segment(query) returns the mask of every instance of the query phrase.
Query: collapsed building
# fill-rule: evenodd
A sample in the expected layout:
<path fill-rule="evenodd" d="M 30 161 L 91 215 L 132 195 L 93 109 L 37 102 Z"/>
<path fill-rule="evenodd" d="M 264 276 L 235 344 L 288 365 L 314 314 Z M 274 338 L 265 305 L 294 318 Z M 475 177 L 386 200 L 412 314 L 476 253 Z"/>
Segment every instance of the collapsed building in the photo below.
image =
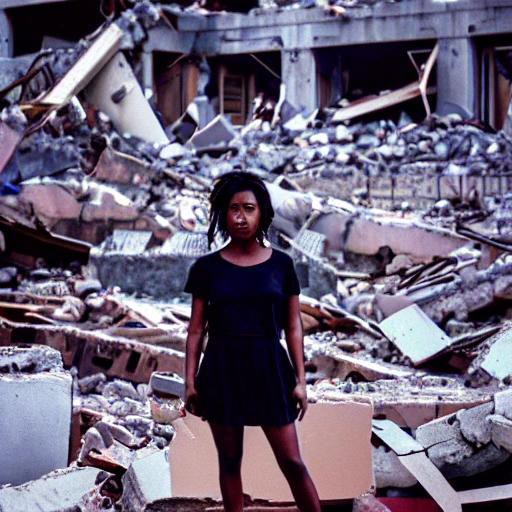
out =
<path fill-rule="evenodd" d="M 494 508 L 510 506 L 510 350 L 510 176 L 508 20 L 511 8 L 506 2 L 370 2 L 358 1 L 244 4 L 236 14 L 231 4 L 170 4 L 101 2 L 96 13 L 81 3 L 11 2 L 2 10 L 2 70 L 0 244 L 2 248 L 1 341 L 2 432 L 0 510 L 91 510 L 220 510 L 209 474 L 201 473 L 204 427 L 193 418 L 179 419 L 188 306 L 182 291 L 189 265 L 206 250 L 207 196 L 215 177 L 231 170 L 250 170 L 265 179 L 277 214 L 269 239 L 294 257 L 301 284 L 309 399 L 315 407 L 303 433 L 323 431 L 315 450 L 325 458 L 318 468 L 322 500 L 363 510 L 393 510 L 397 499 L 435 510 L 478 510 L 478 502 Z M 256 481 L 248 492 L 248 509 L 293 510 L 285 493 Z M 332 458 L 342 462 L 360 457 L 348 476 Z M 202 474 L 200 489 L 190 489 L 190 474 Z M 48 422 L 32 423 L 37 411 L 48 411 Z M 84 13 L 83 34 L 69 28 Z M 21 444 L 18 433 L 26 428 L 33 437 Z M 39 29 L 23 38 L 25 23 Z M 36 16 L 51 20 L 43 32 Z M 347 415 L 359 423 L 341 423 Z"/>

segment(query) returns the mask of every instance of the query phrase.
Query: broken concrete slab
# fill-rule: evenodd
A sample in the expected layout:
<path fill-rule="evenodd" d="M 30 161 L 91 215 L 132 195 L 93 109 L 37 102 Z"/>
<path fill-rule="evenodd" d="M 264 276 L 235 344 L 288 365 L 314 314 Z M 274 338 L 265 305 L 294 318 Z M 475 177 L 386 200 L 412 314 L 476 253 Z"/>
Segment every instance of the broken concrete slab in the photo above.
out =
<path fill-rule="evenodd" d="M 149 180 L 152 174 L 149 168 L 149 164 L 142 160 L 116 150 L 108 145 L 103 151 L 92 173 L 93 178 L 101 182 L 125 185 L 135 184 L 139 185 Z"/>
<path fill-rule="evenodd" d="M 236 132 L 229 121 L 223 115 L 219 115 L 203 128 L 195 132 L 190 139 L 187 145 L 196 149 L 197 150 L 203 150 L 211 147 L 228 146 L 231 141 L 236 137 Z"/>
<path fill-rule="evenodd" d="M 488 352 L 484 357 L 480 365 L 480 368 L 496 379 L 502 380 L 511 375 L 512 375 L 512 328 L 507 328 L 496 336 Z"/>
<path fill-rule="evenodd" d="M 495 413 L 501 415 L 510 420 L 512 420 L 512 390 L 508 389 L 501 391 L 499 391 L 494 395 Z"/>
<path fill-rule="evenodd" d="M 491 441 L 499 448 L 503 448 L 509 452 L 512 452 L 512 421 L 497 414 L 487 416 L 487 420 L 489 424 Z"/>
<path fill-rule="evenodd" d="M 0 436 L 2 440 L 0 444 L 0 484 L 10 484 L 17 485 L 36 479 L 50 472 L 67 466 L 70 434 L 72 377 L 60 367 L 60 371 L 43 371 L 33 374 L 35 364 L 21 371 L 16 363 L 17 373 L 0 373 Z M 2 361 L 21 354 L 29 357 L 31 349 L 11 348 L 1 348 Z M 61 356 L 56 350 L 46 347 L 45 351 Z M 20 431 L 26 434 L 20 437 Z"/>
<path fill-rule="evenodd" d="M 302 455 L 316 486 L 322 501 L 335 501 L 351 499 L 373 489 L 373 475 L 371 467 L 371 453 L 369 439 L 371 427 L 371 405 L 359 403 L 327 404 L 311 404 L 303 421 L 297 424 Z M 188 414 L 184 419 L 175 421 L 176 435 L 169 449 L 172 493 L 173 497 L 220 498 L 216 452 L 208 425 L 197 417 Z M 260 428 L 246 427 L 244 439 L 244 460 L 242 468 L 244 491 L 253 499 L 267 499 L 291 503 L 292 497 L 285 480 L 278 468 L 269 446 Z M 356 465 L 346 463 L 350 460 L 358 460 Z M 319 427 L 322 431 L 322 436 L 318 437 Z"/>
<path fill-rule="evenodd" d="M 122 501 L 123 510 L 139 511 L 143 512 L 172 497 L 171 490 L 171 476 L 169 465 L 168 448 L 161 450 L 148 447 L 137 451 L 137 457 L 131 464 L 122 479 L 124 487 L 124 491 L 122 497 Z"/>
<path fill-rule="evenodd" d="M 66 510 L 78 510 L 82 498 L 95 488 L 99 469 L 90 467 L 83 468 L 72 467 L 61 469 L 48 474 L 36 480 L 17 486 L 0 488 L 0 510 L 8 512 L 25 512 L 29 511 L 52 512 L 58 512 Z M 35 449 L 34 454 L 39 450 Z"/>
<path fill-rule="evenodd" d="M 128 293 L 136 292 L 149 295 L 155 298 L 170 298 L 182 295 L 189 269 L 195 260 L 194 257 L 179 256 L 162 254 L 157 255 L 145 253 L 140 255 L 132 256 L 128 261 L 125 256 L 109 251 L 105 252 L 101 249 L 92 248 L 89 261 L 98 269 L 99 278 L 105 288 L 112 286 L 121 286 L 123 290 Z M 155 281 L 155 275 L 159 276 Z"/>
<path fill-rule="evenodd" d="M 434 257 L 446 256 L 458 248 L 468 243 L 468 239 L 444 229 L 422 224 L 418 221 L 413 222 L 388 215 L 379 217 L 367 218 L 362 217 L 354 219 L 350 225 L 345 238 L 344 249 L 357 254 L 377 254 L 380 248 L 386 246 L 390 247 L 395 254 L 405 254 L 415 263 L 422 263 L 430 260 Z"/>
<path fill-rule="evenodd" d="M 484 488 L 467 490 L 458 492 L 461 504 L 485 503 L 502 500 L 506 500 L 512 498 L 512 484 L 499 486 L 489 487 Z"/>
<path fill-rule="evenodd" d="M 125 230 L 115 229 L 112 235 L 109 245 L 111 251 L 122 253 L 127 256 L 141 254 L 145 251 L 152 236 L 152 231 L 145 231 Z"/>
<path fill-rule="evenodd" d="M 135 221 L 140 216 L 137 208 L 129 198 L 111 187 L 99 183 L 91 182 L 88 188 L 91 197 L 89 201 L 83 205 L 81 219 L 87 223 L 92 223 L 96 221 Z"/>
<path fill-rule="evenodd" d="M 31 207 L 35 215 L 51 230 L 57 223 L 63 219 L 72 219 L 77 220 L 80 216 L 83 205 L 75 197 L 72 193 L 61 186 L 56 184 L 24 184 L 21 189 L 19 200 Z"/>
<path fill-rule="evenodd" d="M 455 379 L 444 376 L 440 377 L 417 373 L 406 379 L 380 380 L 372 382 L 347 382 L 334 378 L 317 381 L 308 391 L 319 401 L 364 401 L 372 403 L 374 410 L 374 417 L 380 419 L 387 418 L 402 428 L 417 429 L 419 426 L 446 415 L 455 413 L 459 410 L 473 407 L 493 400 L 494 389 L 478 388 L 468 388 L 464 383 L 464 379 Z"/>
<path fill-rule="evenodd" d="M 172 395 L 184 399 L 185 393 L 185 384 L 182 378 L 172 373 L 158 371 L 152 373 L 149 383 L 150 389 L 154 392 L 161 393 L 167 395 Z"/>
<path fill-rule="evenodd" d="M 16 166 L 22 181 L 27 181 L 34 178 L 39 179 L 45 176 L 52 176 L 71 168 L 75 168 L 79 165 L 80 155 L 76 147 L 65 142 L 61 143 L 57 140 L 50 145 L 34 143 L 27 137 L 21 143 L 17 151 L 14 155 L 12 163 Z"/>
<path fill-rule="evenodd" d="M 93 79 L 86 89 L 85 94 L 87 101 L 109 116 L 119 133 L 134 136 L 151 143 L 165 145 L 169 143 L 169 139 L 145 97 L 140 85 L 135 76 L 131 67 L 123 54 L 119 51 L 105 66 Z"/>
<path fill-rule="evenodd" d="M 375 300 L 377 305 L 384 315 L 386 317 L 388 317 L 407 307 L 411 306 L 415 302 L 410 297 L 403 295 L 390 295 L 382 293 L 377 292 L 375 295 Z"/>
<path fill-rule="evenodd" d="M 414 365 L 418 365 L 436 356 L 450 346 L 451 341 L 448 335 L 440 328 L 423 312 L 419 306 L 414 304 L 401 310 L 382 321 L 379 325 L 382 330 L 386 335 L 400 350 L 405 355 L 410 358 Z"/>
<path fill-rule="evenodd" d="M 466 441 L 462 435 L 459 421 L 454 413 L 420 426 L 416 432 L 416 440 L 426 449 L 429 458 L 442 472 L 448 478 L 471 476 L 496 466 L 507 460 L 510 454 L 507 450 L 497 448 L 491 443 L 478 448 Z"/>
<path fill-rule="evenodd" d="M 340 350 L 333 348 L 328 348 L 324 353 L 313 358 L 311 361 L 317 367 L 317 371 L 324 375 L 327 378 L 338 378 L 342 380 L 346 380 L 350 378 L 354 380 L 373 381 L 383 379 L 391 379 L 406 378 L 412 375 L 412 372 L 405 371 L 381 364 L 346 355 Z"/>
<path fill-rule="evenodd" d="M 77 327 L 45 325 L 31 326 L 4 321 L 0 327 L 0 346 L 8 347 L 18 342 L 19 336 L 23 336 L 24 343 L 33 343 L 47 345 L 60 351 L 65 367 L 77 366 L 80 377 L 101 372 L 111 377 L 125 378 L 133 382 L 142 383 L 148 383 L 151 375 L 155 370 L 172 372 L 184 376 L 184 362 L 185 356 L 183 352 L 113 336 L 100 332 L 85 331 Z"/>

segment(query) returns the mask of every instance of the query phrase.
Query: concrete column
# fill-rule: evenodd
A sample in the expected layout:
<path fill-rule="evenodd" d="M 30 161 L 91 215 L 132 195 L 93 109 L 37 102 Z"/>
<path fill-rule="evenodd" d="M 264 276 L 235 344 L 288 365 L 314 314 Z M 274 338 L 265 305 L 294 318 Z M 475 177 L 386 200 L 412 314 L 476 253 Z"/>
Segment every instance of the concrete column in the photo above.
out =
<path fill-rule="evenodd" d="M 4 9 L 0 9 L 0 57 L 12 57 L 12 48 L 13 44 L 12 35 L 12 29 L 10 21 L 6 14 Z"/>
<path fill-rule="evenodd" d="M 466 118 L 475 116 L 476 107 L 476 76 L 477 62 L 475 46 L 473 40 L 466 38 L 446 39 L 440 40 L 440 49 L 437 61 L 437 101 L 436 112 L 441 115 L 452 113 L 458 113 Z"/>
<path fill-rule="evenodd" d="M 281 52 L 282 70 L 282 80 L 286 87 L 286 99 L 293 105 L 298 108 L 304 107 L 307 111 L 311 111 L 318 107 L 317 90 L 316 65 L 313 50 L 306 49 L 300 50 L 286 50 Z"/>

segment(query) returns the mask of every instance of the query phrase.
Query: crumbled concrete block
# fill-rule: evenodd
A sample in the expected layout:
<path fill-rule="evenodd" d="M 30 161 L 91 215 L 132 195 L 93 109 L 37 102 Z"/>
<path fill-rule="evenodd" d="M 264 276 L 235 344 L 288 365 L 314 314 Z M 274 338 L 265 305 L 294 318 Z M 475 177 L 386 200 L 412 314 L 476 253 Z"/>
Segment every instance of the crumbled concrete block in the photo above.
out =
<path fill-rule="evenodd" d="M 150 231 L 126 230 L 114 229 L 110 243 L 110 250 L 114 252 L 120 252 L 127 256 L 142 254 L 145 250 L 152 236 L 152 232 Z"/>
<path fill-rule="evenodd" d="M 142 512 L 148 510 L 148 506 L 158 501 L 168 499 L 172 497 L 171 490 L 171 475 L 169 467 L 168 453 L 168 449 L 160 450 L 156 450 L 148 447 L 137 451 L 137 459 L 132 463 L 123 477 L 124 492 L 122 498 L 123 510 L 136 510 Z"/>
<path fill-rule="evenodd" d="M 512 374 L 512 329 L 508 329 L 498 336 L 496 340 L 492 345 L 488 353 L 484 358 L 480 366 L 485 371 L 490 375 L 501 381 Z"/>
<path fill-rule="evenodd" d="M 512 453 L 512 421 L 497 414 L 488 416 L 488 420 L 490 424 L 491 434 L 491 438 L 494 444 L 499 448 L 503 448 Z"/>
<path fill-rule="evenodd" d="M 95 179 L 101 182 L 122 184 L 127 185 L 137 182 L 141 182 L 148 181 L 151 175 L 148 163 L 129 155 L 116 151 L 110 147 L 106 147 L 99 159 L 94 170 L 94 175 Z"/>
<path fill-rule="evenodd" d="M 456 413 L 428 423 L 419 427 L 416 432 L 416 439 L 423 447 L 427 449 L 427 454 L 430 460 L 440 469 L 447 465 L 456 465 L 464 462 L 464 460 L 472 456 L 474 452 L 473 448 L 464 440 L 461 434 L 459 421 L 456 418 Z"/>
<path fill-rule="evenodd" d="M 494 283 L 494 297 L 497 299 L 508 300 L 512 299 L 512 276 L 506 275 L 498 277 Z"/>
<path fill-rule="evenodd" d="M 146 294 L 156 298 L 172 298 L 182 294 L 190 266 L 196 261 L 191 257 L 162 254 L 157 256 L 144 254 L 133 256 L 128 259 L 126 256 L 109 252 L 103 254 L 93 248 L 90 254 L 90 261 L 98 269 L 99 279 L 105 288 L 112 286 L 121 286 L 124 292 Z M 157 275 L 158 279 L 153 278 Z"/>
<path fill-rule="evenodd" d="M 419 427 L 416 433 L 416 440 L 426 448 L 428 457 L 440 470 L 446 478 L 471 476 L 501 464 L 508 458 L 509 454 L 506 450 L 497 448 L 491 443 L 479 449 L 474 448 L 465 441 L 460 430 L 460 423 L 456 418 L 456 414 L 439 419 Z"/>
<path fill-rule="evenodd" d="M 7 512 L 26 512 L 30 511 L 47 512 L 64 512 L 80 510 L 79 505 L 83 496 L 89 493 L 95 486 L 96 479 L 100 470 L 92 467 L 78 468 L 74 467 L 58 470 L 48 474 L 36 480 L 17 486 L 0 488 L 0 511 Z"/>
<path fill-rule="evenodd" d="M 392 450 L 388 450 L 382 445 L 378 447 L 372 446 L 372 462 L 376 486 L 379 490 L 387 487 L 406 488 L 411 487 L 417 483 L 417 479 L 404 466 L 400 461 L 396 453 Z"/>
<path fill-rule="evenodd" d="M 181 158 L 189 153 L 187 149 L 178 142 L 174 142 L 174 143 L 167 145 L 163 147 L 159 154 L 160 158 L 165 159 L 163 160 L 177 159 Z"/>
<path fill-rule="evenodd" d="M 78 202 L 72 194 L 61 186 L 57 185 L 49 184 L 44 185 L 40 184 L 31 184 L 22 186 L 22 191 L 19 197 L 21 201 L 28 204 L 32 207 L 34 214 L 44 222 L 47 227 L 51 229 L 55 223 L 62 219 L 78 219 L 82 208 L 82 204 Z"/>
<path fill-rule="evenodd" d="M 363 218 L 355 218 L 350 225 L 346 235 L 345 250 L 360 254 L 376 255 L 380 248 L 386 246 L 390 247 L 394 253 L 408 255 L 412 261 L 416 263 L 428 261 L 435 256 L 446 256 L 454 250 L 468 243 L 466 238 L 448 231 L 440 229 L 434 229 L 430 226 L 423 226 L 404 220 L 396 219 L 388 220 L 383 218 L 378 220 Z"/>
<path fill-rule="evenodd" d="M 386 265 L 386 275 L 390 275 L 398 273 L 399 271 L 408 269 L 412 267 L 413 263 L 410 258 L 406 255 L 401 254 L 396 256 L 395 256 L 390 264 Z"/>
<path fill-rule="evenodd" d="M 20 485 L 57 469 L 67 467 L 68 458 L 72 402 L 72 378 L 68 372 L 58 371 L 52 372 L 45 371 L 37 373 L 0 373 L 0 463 L 0 484 Z M 48 351 L 55 351 L 47 347 Z"/>
<path fill-rule="evenodd" d="M 374 495 L 370 494 L 366 494 L 356 498 L 353 503 L 352 512 L 392 512 L 389 508 L 378 500 Z"/>
<path fill-rule="evenodd" d="M 461 433 L 466 440 L 479 446 L 487 444 L 491 441 L 491 430 L 489 422 L 486 419 L 488 415 L 493 414 L 494 410 L 494 402 L 489 402 L 472 408 L 459 411 L 456 415 L 456 417 L 459 421 Z"/>
<path fill-rule="evenodd" d="M 81 218 L 86 222 L 91 222 L 100 220 L 105 221 L 117 220 L 130 221 L 136 220 L 139 215 L 137 208 L 130 199 L 112 188 L 96 183 L 89 186 L 89 191 L 91 194 L 91 200 L 84 205 Z"/>
<path fill-rule="evenodd" d="M 223 115 L 219 115 L 209 123 L 202 129 L 196 132 L 189 141 L 189 144 L 196 149 L 202 149 L 208 147 L 222 145 L 226 145 L 233 140 L 236 135 L 236 133 L 230 122 Z"/>
<path fill-rule="evenodd" d="M 495 411 L 496 414 L 501 415 L 510 420 L 512 420 L 512 390 L 504 390 L 506 391 L 497 392 L 494 397 Z"/>

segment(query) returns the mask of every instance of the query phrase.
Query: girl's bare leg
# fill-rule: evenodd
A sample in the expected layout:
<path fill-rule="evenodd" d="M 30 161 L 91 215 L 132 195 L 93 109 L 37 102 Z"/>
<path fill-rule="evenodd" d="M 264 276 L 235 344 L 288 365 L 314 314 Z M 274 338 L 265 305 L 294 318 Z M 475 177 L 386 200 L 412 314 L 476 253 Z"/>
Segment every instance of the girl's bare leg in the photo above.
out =
<path fill-rule="evenodd" d="M 243 497 L 241 473 L 241 466 L 243 451 L 243 427 L 236 427 L 224 426 L 210 423 L 210 426 L 218 454 L 219 462 L 219 473 L 220 487 L 223 500 L 224 508 L 226 512 L 243 512 Z"/>
<path fill-rule="evenodd" d="M 301 512 L 321 512 L 321 508 L 319 498 L 315 486 L 301 457 L 295 425 L 294 422 L 280 427 L 263 427 L 263 430 L 271 446 L 276 457 L 278 464 L 289 484 L 297 506 Z"/>

